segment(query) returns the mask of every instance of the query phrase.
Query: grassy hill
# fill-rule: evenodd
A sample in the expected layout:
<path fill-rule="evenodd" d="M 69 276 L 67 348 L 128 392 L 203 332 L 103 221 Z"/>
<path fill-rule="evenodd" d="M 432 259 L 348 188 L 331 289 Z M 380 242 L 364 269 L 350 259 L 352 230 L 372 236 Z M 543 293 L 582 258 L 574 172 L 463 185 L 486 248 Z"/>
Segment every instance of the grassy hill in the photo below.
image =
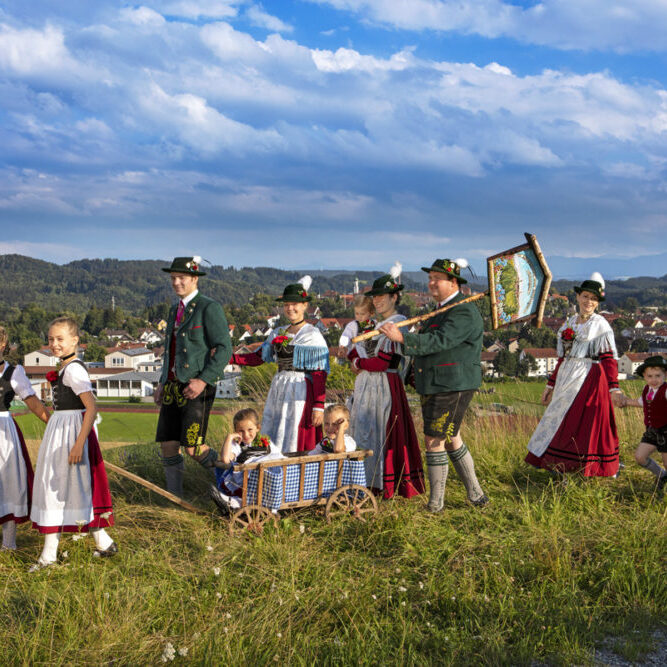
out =
<path fill-rule="evenodd" d="M 284 514 L 260 536 L 231 537 L 206 496 L 207 472 L 187 461 L 186 498 L 211 512 L 210 516 L 191 515 L 132 482 L 110 473 L 117 525 L 112 531 L 121 548 L 117 558 L 101 561 L 91 558 L 92 540 L 63 541 L 63 564 L 29 576 L 26 571 L 39 553 L 41 542 L 36 532 L 21 526 L 17 554 L 0 553 L 0 636 L 5 664 L 162 664 L 163 660 L 177 664 L 436 664 L 453 665 L 586 664 L 592 662 L 596 645 L 609 636 L 617 653 L 634 660 L 652 649 L 651 631 L 664 626 L 667 609 L 667 582 L 661 570 L 667 545 L 667 505 L 655 497 L 650 475 L 631 462 L 631 453 L 643 430 L 639 411 L 618 411 L 622 456 L 627 466 L 619 480 L 570 478 L 565 486 L 524 464 L 525 445 L 537 420 L 536 383 L 516 383 L 479 396 L 482 407 L 501 400 L 518 414 L 470 419 L 462 434 L 474 454 L 479 477 L 492 502 L 483 512 L 467 506 L 462 485 L 451 470 L 444 512 L 434 516 L 423 511 L 424 499 L 381 501 L 378 517 L 366 524 L 344 519 L 328 525 L 319 510 L 310 509 Z M 153 444 L 139 444 L 107 450 L 105 457 L 161 485 L 163 473 Z M 220 441 L 228 429 L 223 419 L 213 426 L 212 441 Z M 632 384 L 624 389 L 635 396 L 638 389 Z"/>

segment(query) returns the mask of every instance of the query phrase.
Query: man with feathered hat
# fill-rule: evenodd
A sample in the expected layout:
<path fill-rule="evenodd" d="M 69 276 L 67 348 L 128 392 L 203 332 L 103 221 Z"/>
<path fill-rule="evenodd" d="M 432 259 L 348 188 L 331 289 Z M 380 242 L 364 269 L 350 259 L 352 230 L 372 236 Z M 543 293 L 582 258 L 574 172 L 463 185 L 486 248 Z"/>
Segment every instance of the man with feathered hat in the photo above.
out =
<path fill-rule="evenodd" d="M 475 304 L 467 303 L 455 307 L 424 322 L 419 333 L 404 333 L 391 322 L 379 328 L 389 339 L 403 344 L 404 353 L 414 358 L 414 385 L 421 398 L 430 491 L 428 509 L 434 513 L 443 509 L 449 458 L 465 486 L 469 502 L 477 507 L 489 503 L 476 477 L 473 459 L 460 434 L 461 423 L 472 397 L 481 384 L 481 353 L 483 330 L 483 320 Z M 461 270 L 469 265 L 465 259 L 436 259 L 430 267 L 421 267 L 429 275 L 428 286 L 437 308 L 458 303 L 464 299 L 458 287 L 467 282 L 461 275 Z"/>
<path fill-rule="evenodd" d="M 184 459 L 180 452 L 181 447 L 204 467 L 212 468 L 217 458 L 217 452 L 205 444 L 209 416 L 216 392 L 216 384 L 223 376 L 223 371 L 231 355 L 231 344 L 228 325 L 222 305 L 198 292 L 198 277 L 206 275 L 201 269 L 201 257 L 189 257 L 176 257 L 170 267 L 161 269 L 170 274 L 172 288 L 180 300 L 171 307 L 167 322 L 162 374 L 154 396 L 155 402 L 161 406 L 156 437 L 161 446 L 167 490 L 178 496 L 183 494 Z"/>

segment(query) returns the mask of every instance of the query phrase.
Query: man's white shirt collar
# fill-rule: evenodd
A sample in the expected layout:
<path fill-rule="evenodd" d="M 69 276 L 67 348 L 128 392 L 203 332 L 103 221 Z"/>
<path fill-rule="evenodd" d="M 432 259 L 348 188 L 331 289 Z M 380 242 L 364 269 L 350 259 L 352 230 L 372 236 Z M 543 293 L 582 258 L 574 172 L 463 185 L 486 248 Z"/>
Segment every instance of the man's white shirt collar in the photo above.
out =
<path fill-rule="evenodd" d="M 183 302 L 184 306 L 188 306 L 186 305 L 198 294 L 198 290 L 194 290 L 192 293 L 185 297 L 179 300 Z"/>
<path fill-rule="evenodd" d="M 438 303 L 438 304 L 437 308 L 441 308 L 449 302 L 459 294 L 459 290 L 458 290 L 444 300 Z"/>

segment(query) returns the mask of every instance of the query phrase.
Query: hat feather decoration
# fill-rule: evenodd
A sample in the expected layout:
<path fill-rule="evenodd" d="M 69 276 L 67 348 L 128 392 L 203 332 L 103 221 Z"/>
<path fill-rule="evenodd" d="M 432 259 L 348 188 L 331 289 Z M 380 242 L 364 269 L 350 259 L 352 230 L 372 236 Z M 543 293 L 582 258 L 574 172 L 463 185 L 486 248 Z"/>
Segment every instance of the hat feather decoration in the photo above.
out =
<path fill-rule="evenodd" d="M 396 282 L 400 276 L 402 272 L 402 266 L 400 262 L 396 261 L 392 267 L 390 268 L 389 273 Z"/>
<path fill-rule="evenodd" d="M 297 283 L 302 285 L 305 291 L 308 292 L 312 283 L 312 277 L 309 275 L 305 275 L 296 282 L 299 282 Z"/>
<path fill-rule="evenodd" d="M 454 263 L 460 267 L 460 269 L 464 269 L 468 267 L 469 265 L 468 261 L 466 259 L 462 258 L 458 258 L 453 260 Z"/>
<path fill-rule="evenodd" d="M 595 281 L 601 284 L 601 287 L 604 291 L 605 287 L 605 282 L 602 276 L 599 272 L 593 272 L 590 277 L 590 281 Z"/>

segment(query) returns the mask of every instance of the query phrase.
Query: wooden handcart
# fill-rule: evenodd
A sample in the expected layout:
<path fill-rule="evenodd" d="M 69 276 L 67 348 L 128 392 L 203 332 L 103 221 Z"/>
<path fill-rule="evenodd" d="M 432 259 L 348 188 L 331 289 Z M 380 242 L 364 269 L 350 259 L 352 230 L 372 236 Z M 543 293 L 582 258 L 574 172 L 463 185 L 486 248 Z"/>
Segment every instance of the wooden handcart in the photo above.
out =
<path fill-rule="evenodd" d="M 356 450 L 351 452 L 331 453 L 312 455 L 291 455 L 285 458 L 235 465 L 234 470 L 243 472 L 242 492 L 240 497 L 241 507 L 237 509 L 230 509 L 229 528 L 231 535 L 244 530 L 260 533 L 268 522 L 276 522 L 280 510 L 323 505 L 327 522 L 342 516 L 350 516 L 364 522 L 378 511 L 378 505 L 375 496 L 365 483 L 363 460 L 374 453 L 370 450 Z M 215 465 L 222 468 L 228 467 L 219 462 Z"/>

